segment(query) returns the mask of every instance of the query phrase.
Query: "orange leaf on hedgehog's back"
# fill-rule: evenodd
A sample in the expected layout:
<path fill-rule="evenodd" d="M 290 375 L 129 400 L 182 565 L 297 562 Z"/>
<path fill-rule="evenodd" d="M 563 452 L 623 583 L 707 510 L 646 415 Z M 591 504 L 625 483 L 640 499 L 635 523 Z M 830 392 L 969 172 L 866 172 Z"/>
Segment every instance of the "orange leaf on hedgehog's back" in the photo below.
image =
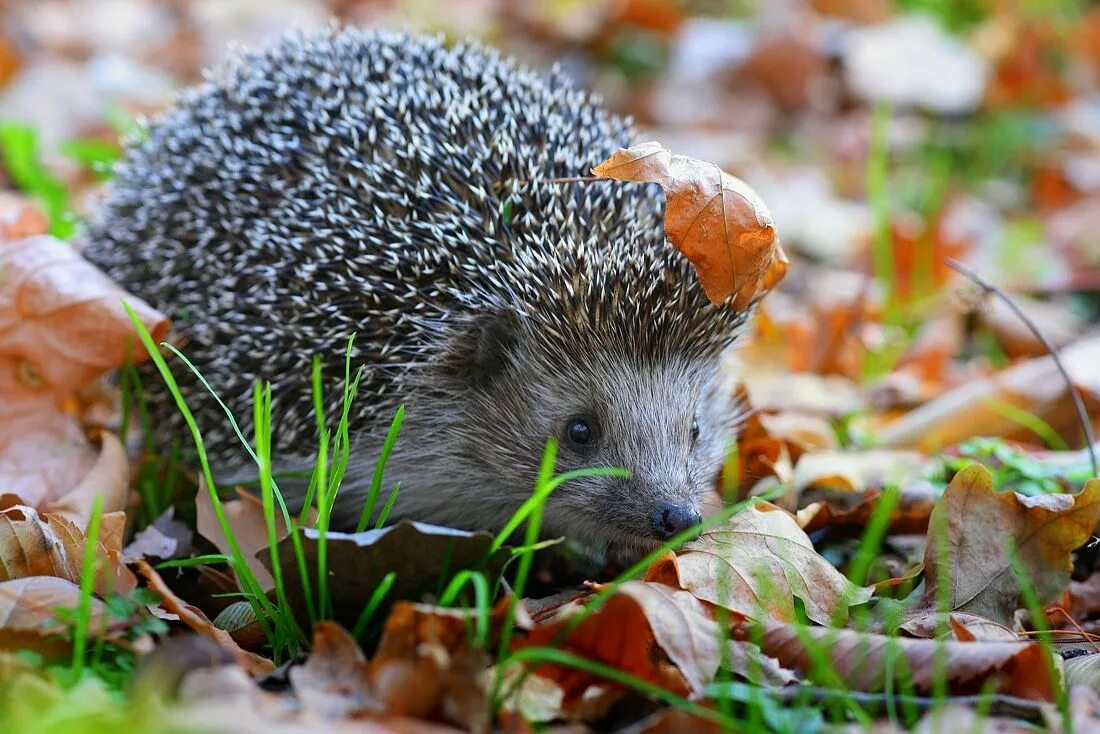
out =
<path fill-rule="evenodd" d="M 655 142 L 649 142 L 627 149 L 621 149 L 593 170 L 594 175 L 621 181 L 660 183 L 666 195 L 665 229 L 668 240 L 692 262 L 708 297 L 715 306 L 730 300 L 733 308 L 741 310 L 776 285 L 786 274 L 789 262 L 777 240 L 774 222 L 760 198 L 745 182 L 722 171 L 717 165 L 685 156 L 675 155 Z"/>

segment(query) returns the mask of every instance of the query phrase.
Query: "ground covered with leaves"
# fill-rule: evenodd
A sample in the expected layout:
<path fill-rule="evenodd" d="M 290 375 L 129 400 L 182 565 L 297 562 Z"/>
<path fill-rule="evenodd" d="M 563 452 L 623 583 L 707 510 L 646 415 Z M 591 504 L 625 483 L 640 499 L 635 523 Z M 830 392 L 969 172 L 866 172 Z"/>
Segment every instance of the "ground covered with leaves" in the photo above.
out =
<path fill-rule="evenodd" d="M 1100 11 L 1086 2 L 822 0 L 804 3 L 523 2 L 461 0 L 425 10 L 431 4 L 356 0 L 37 0 L 0 6 L 0 730 L 7 732 L 538 731 L 1100 731 L 1100 483 L 1092 450 L 1100 404 L 1100 219 Z M 349 535 L 327 531 L 327 515 L 351 448 L 345 424 L 325 427 L 312 509 L 297 516 L 283 508 L 270 469 L 271 399 L 260 387 L 255 435 L 244 437 L 261 468 L 258 484 L 217 488 L 191 434 L 167 450 L 145 443 L 149 414 L 132 361 L 172 359 L 166 318 L 121 292 L 69 247 L 119 153 L 118 136 L 222 56 L 230 38 L 254 44 L 290 26 L 323 24 L 330 15 L 365 24 L 407 24 L 481 38 L 538 65 L 556 61 L 667 147 L 634 148 L 595 173 L 662 184 L 669 198 L 668 238 L 702 269 L 715 258 L 688 226 L 716 200 L 738 225 L 710 244 L 750 253 L 703 279 L 712 300 L 745 302 L 769 288 L 741 354 L 742 398 L 750 416 L 716 486 L 705 523 L 628 567 L 575 578 L 544 558 L 562 548 L 539 534 L 542 501 L 570 478 L 555 474 L 552 443 L 531 497 L 501 534 L 470 533 L 400 521 Z M 695 202 L 671 185 L 684 165 L 705 185 Z M 389 496 L 380 472 L 374 495 Z"/>

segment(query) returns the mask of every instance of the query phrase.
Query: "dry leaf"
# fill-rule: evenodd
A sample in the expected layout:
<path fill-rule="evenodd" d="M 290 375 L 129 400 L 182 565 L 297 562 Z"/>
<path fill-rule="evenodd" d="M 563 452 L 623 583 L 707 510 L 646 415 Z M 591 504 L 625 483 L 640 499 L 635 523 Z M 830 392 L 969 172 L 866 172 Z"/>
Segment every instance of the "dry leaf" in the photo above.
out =
<path fill-rule="evenodd" d="M 757 194 L 743 181 L 726 173 L 714 164 L 673 154 L 656 142 L 648 142 L 626 149 L 621 149 L 591 171 L 594 175 L 621 181 L 652 182 L 660 184 L 666 195 L 665 231 L 669 241 L 693 263 L 709 299 L 717 306 L 731 298 L 733 309 L 742 310 L 777 284 L 786 274 L 789 262 L 778 241 L 771 215 Z"/>
<path fill-rule="evenodd" d="M 184 557 L 190 553 L 192 544 L 192 530 L 182 521 L 175 519 L 175 507 L 168 507 L 154 522 L 135 534 L 123 551 L 123 558 L 127 563 L 140 558 L 166 560 Z"/>
<path fill-rule="evenodd" d="M 111 511 L 123 509 L 127 500 L 128 482 L 109 479 L 124 470 L 116 466 L 117 455 L 108 438 L 104 438 L 103 448 L 98 455 L 76 418 L 64 410 L 55 396 L 31 390 L 20 382 L 22 371 L 18 363 L 0 358 L 0 492 L 18 496 L 19 502 L 43 511 L 50 511 L 54 502 L 64 496 L 63 509 L 81 528 L 87 523 L 87 515 L 78 517 L 77 506 L 85 508 L 92 497 L 79 498 L 75 490 L 95 469 L 94 476 L 108 478 L 106 483 L 95 482 L 105 491 L 104 510 Z"/>
<path fill-rule="evenodd" d="M 140 559 L 134 562 L 140 574 L 146 581 L 150 589 L 160 597 L 162 606 L 171 613 L 178 615 L 180 621 L 195 632 L 211 640 L 230 653 L 240 666 L 251 675 L 262 675 L 272 672 L 275 668 L 274 664 L 268 659 L 242 649 L 227 632 L 214 626 L 201 610 L 188 604 L 175 595 L 155 570 L 145 561 Z"/>
<path fill-rule="evenodd" d="M 762 634 L 743 630 L 743 634 L 760 643 L 765 653 L 778 659 L 783 666 L 799 670 L 809 679 L 824 685 L 835 685 L 837 676 L 848 690 L 880 692 L 886 684 L 887 656 L 896 655 L 905 660 L 915 690 L 927 693 L 932 687 L 940 659 L 946 659 L 948 691 L 959 694 L 980 692 L 988 681 L 996 681 L 995 691 L 1020 697 L 1049 701 L 1054 699 L 1054 684 L 1049 680 L 1042 647 L 1032 642 L 966 642 L 914 639 L 859 632 L 854 630 L 815 628 L 766 622 Z M 814 663 L 815 655 L 822 655 L 830 664 L 827 676 Z M 893 668 L 898 670 L 902 665 L 899 661 Z M 813 654 L 806 648 L 813 645 Z"/>
<path fill-rule="evenodd" d="M 658 560 L 647 572 L 646 578 L 688 590 L 697 597 L 750 618 L 793 622 L 796 618 L 793 597 L 803 600 L 808 618 L 822 624 L 841 624 L 848 618 L 848 607 L 866 602 L 871 597 L 871 590 L 853 585 L 830 563 L 815 551 L 809 539 L 790 515 L 767 503 L 759 503 L 736 514 L 725 525 L 706 532 L 697 540 L 685 545 L 678 556 Z"/>
<path fill-rule="evenodd" d="M 327 532 L 326 543 L 334 619 L 346 627 L 353 627 L 359 613 L 384 577 L 392 570 L 397 576 L 379 613 L 384 615 L 391 600 L 420 600 L 425 594 L 437 592 L 438 580 L 445 574 L 452 575 L 464 569 L 479 568 L 491 577 L 500 567 L 510 550 L 501 548 L 493 558 L 487 558 L 493 538 L 488 532 L 472 532 L 404 520 L 384 528 L 357 533 Z M 300 574 L 283 574 L 288 597 L 300 620 L 307 617 Z M 318 536 L 317 530 L 306 528 L 301 535 L 301 545 L 308 568 L 317 568 Z M 279 558 L 284 568 L 296 568 L 295 550 L 289 538 L 279 542 Z M 262 552 L 261 559 L 265 565 L 269 562 L 268 554 Z"/>
<path fill-rule="evenodd" d="M 333 622 L 320 622 L 314 627 L 312 651 L 305 664 L 293 667 L 289 672 L 289 678 L 303 711 L 323 719 L 338 719 L 356 715 L 371 710 L 379 711 L 380 707 L 371 695 L 368 664 L 361 648 L 346 630 Z"/>
<path fill-rule="evenodd" d="M 34 509 L 21 505 L 5 505 L 0 497 L 0 581 L 37 576 L 54 576 L 79 584 L 82 578 L 86 537 L 73 523 L 61 516 L 48 514 L 40 516 Z M 136 578 L 122 563 L 120 551 L 108 549 L 102 542 L 97 542 L 96 550 L 99 561 L 99 569 L 94 589 L 99 596 L 104 597 L 114 593 L 124 594 L 136 588 Z"/>
<path fill-rule="evenodd" d="M 957 474 L 935 507 L 930 518 L 925 564 L 925 595 L 911 613 L 916 617 L 938 609 L 939 579 L 943 579 L 947 610 L 971 613 L 1011 628 L 1020 600 L 1019 584 L 1013 570 L 1014 554 L 1041 604 L 1059 597 L 1067 586 L 1072 565 L 1071 552 L 1088 541 L 1100 518 L 1100 478 L 1089 481 L 1078 495 L 1046 494 L 1028 498 L 1013 492 L 995 492 L 989 471 L 975 463 Z"/>
<path fill-rule="evenodd" d="M 99 452 L 94 464 L 75 487 L 60 496 L 47 500 L 41 508 L 50 513 L 64 517 L 80 527 L 86 527 L 97 495 L 102 497 L 102 508 L 105 520 L 107 513 L 121 512 L 126 508 L 130 483 L 129 461 L 124 448 L 114 434 L 101 430 Z M 118 528 L 116 542 L 107 546 L 120 551 L 122 537 L 121 528 Z"/>
<path fill-rule="evenodd" d="M 261 499 L 239 488 L 237 492 L 239 499 L 223 501 L 222 507 L 246 563 L 251 570 L 261 588 L 266 592 L 274 588 L 274 580 L 265 563 L 257 553 L 268 548 L 267 528 Z M 232 555 L 230 546 L 215 513 L 205 482 L 200 478 L 195 500 L 197 532 L 211 542 L 222 554 Z M 275 512 L 277 538 L 282 539 L 288 535 L 281 513 Z"/>
<path fill-rule="evenodd" d="M 1066 385 L 1050 355 L 1018 363 L 988 378 L 971 381 L 945 393 L 876 431 L 876 437 L 880 446 L 893 448 L 912 447 L 930 453 L 977 436 L 998 436 L 1017 439 L 1035 438 L 1032 434 L 1008 417 L 999 404 L 1006 403 L 1043 419 L 1072 442 L 1080 432 L 1080 424 Z M 1061 350 L 1061 357 L 1071 378 L 1080 390 L 1093 415 L 1100 404 L 1100 372 L 1094 368 L 1100 358 L 1100 334 L 1093 333 Z"/>
<path fill-rule="evenodd" d="M 131 359 L 140 362 L 145 355 L 142 349 L 134 349 L 133 326 L 122 305 L 125 294 L 104 275 L 63 242 L 44 235 L 9 241 L 0 240 L 0 269 L 5 275 L 0 281 L 0 359 L 17 359 L 35 375 L 40 390 L 64 395 L 81 388 L 97 377 Z M 128 297 L 129 302 L 156 342 L 163 339 L 169 328 L 167 319 L 139 299 Z"/>
<path fill-rule="evenodd" d="M 299 711 L 292 698 L 262 690 L 241 667 L 227 665 L 213 668 L 201 668 L 190 673 L 181 681 L 179 702 L 164 714 L 179 731 L 213 734 L 309 734 L 322 731 L 327 734 L 457 734 L 460 730 L 427 722 L 388 716 L 375 720 L 361 718 L 320 722 L 306 712 Z"/>
<path fill-rule="evenodd" d="M 610 665 L 677 692 L 687 691 L 696 698 L 713 681 L 722 657 L 720 646 L 722 640 L 711 607 L 686 591 L 647 581 L 630 581 L 621 585 L 597 611 L 591 613 L 564 637 L 560 639 L 571 618 L 585 606 L 579 602 L 562 608 L 552 619 L 530 631 L 516 646 L 521 647 L 552 645 Z M 795 679 L 750 643 L 729 640 L 725 658 L 733 673 L 763 685 L 784 685 Z M 600 680 L 580 671 L 543 664 L 535 672 L 554 681 L 563 689 L 565 710 L 569 712 Z"/>
<path fill-rule="evenodd" d="M 50 639 L 50 636 L 63 631 L 66 627 L 56 621 L 55 609 L 60 608 L 74 609 L 80 605 L 80 587 L 70 581 L 52 576 L 34 576 L 4 581 L 0 581 L 0 649 L 30 649 L 49 656 L 62 654 L 69 649 L 68 643 L 60 639 Z M 106 617 L 106 605 L 94 597 L 91 601 L 90 631 L 98 629 Z"/>
<path fill-rule="evenodd" d="M 485 651 L 472 646 L 469 635 L 475 623 L 473 611 L 449 609 L 405 602 L 395 604 L 385 626 L 376 652 L 370 663 L 369 677 L 374 695 L 386 714 L 448 722 L 469 730 L 482 730 L 489 724 L 486 719 L 488 708 L 487 683 L 488 659 Z M 499 624 L 508 608 L 506 602 L 501 602 L 492 615 Z"/>
<path fill-rule="evenodd" d="M 870 490 L 854 497 L 854 502 L 844 503 L 837 502 L 837 495 L 833 495 L 822 501 L 813 502 L 800 509 L 796 515 L 797 523 L 809 534 L 826 527 L 839 526 L 865 526 L 873 515 L 883 493 L 878 490 Z M 919 480 L 907 484 L 901 488 L 899 499 L 891 511 L 888 525 L 890 534 L 895 535 L 925 534 L 927 530 L 929 517 L 940 491 L 928 481 Z"/>

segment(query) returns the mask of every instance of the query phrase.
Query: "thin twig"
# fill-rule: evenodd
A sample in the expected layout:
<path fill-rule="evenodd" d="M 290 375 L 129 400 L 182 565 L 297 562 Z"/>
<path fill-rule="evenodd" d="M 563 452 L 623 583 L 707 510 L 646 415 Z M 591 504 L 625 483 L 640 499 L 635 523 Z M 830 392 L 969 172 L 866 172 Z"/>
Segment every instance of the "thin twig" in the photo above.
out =
<path fill-rule="evenodd" d="M 605 181 L 612 181 L 616 179 L 596 176 L 581 177 L 565 177 L 544 179 L 543 182 L 548 183 L 585 183 Z"/>
<path fill-rule="evenodd" d="M 1079 421 L 1083 430 L 1094 476 L 1100 476 L 1100 464 L 1097 459 L 1092 424 L 1080 393 L 1064 365 L 1055 346 L 1042 334 L 1035 324 L 1023 311 L 1013 299 L 980 276 L 952 258 L 946 258 L 946 264 L 981 287 L 988 294 L 993 294 L 1002 300 L 1019 319 L 1023 322 L 1049 353 L 1066 383 L 1075 406 Z"/>

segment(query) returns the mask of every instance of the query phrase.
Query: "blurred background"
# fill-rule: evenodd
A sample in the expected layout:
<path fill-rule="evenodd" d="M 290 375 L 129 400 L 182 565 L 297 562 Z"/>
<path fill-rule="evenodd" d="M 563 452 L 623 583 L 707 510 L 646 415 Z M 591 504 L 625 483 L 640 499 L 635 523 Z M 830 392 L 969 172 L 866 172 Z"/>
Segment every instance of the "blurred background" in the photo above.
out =
<path fill-rule="evenodd" d="M 536 65 L 557 64 L 672 150 L 716 162 L 755 186 L 772 211 L 782 240 L 794 262 L 786 282 L 766 302 L 748 358 L 755 405 L 779 410 L 785 402 L 835 418 L 858 414 L 872 429 L 960 386 L 979 384 L 1011 364 L 1044 354 L 1044 347 L 1002 307 L 973 312 L 972 294 L 956 288 L 945 258 L 956 258 L 1015 296 L 1054 344 L 1077 342 L 1097 318 L 1100 275 L 1100 6 L 1076 0 L 320 0 L 10 0 L 0 5 L 0 198 L 21 191 L 49 213 L 55 235 L 72 237 L 118 153 L 116 138 L 225 56 L 232 44 L 256 45 L 290 27 L 320 26 L 334 18 L 361 25 L 422 29 L 455 39 L 474 37 Z M 980 433 L 1080 446 L 1080 428 L 1063 392 L 1057 402 L 1034 385 L 1030 399 L 994 391 L 1006 408 L 989 414 L 1004 425 L 905 424 L 883 443 L 936 449 Z M 1082 365 L 1077 381 L 1093 408 L 1100 391 L 1095 338 L 1070 357 Z M 1047 422 L 1027 424 L 1026 415 L 1004 416 L 1014 406 Z"/>

